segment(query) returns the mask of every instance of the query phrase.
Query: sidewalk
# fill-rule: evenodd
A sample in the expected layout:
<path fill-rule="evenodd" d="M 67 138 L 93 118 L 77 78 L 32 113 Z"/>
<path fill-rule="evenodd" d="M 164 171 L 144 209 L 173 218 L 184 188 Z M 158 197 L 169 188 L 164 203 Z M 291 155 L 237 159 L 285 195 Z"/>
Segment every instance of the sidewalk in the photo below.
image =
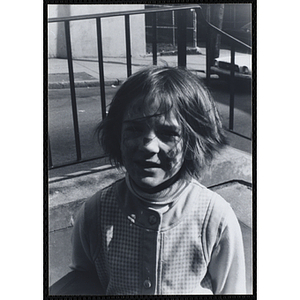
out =
<path fill-rule="evenodd" d="M 97 58 L 93 59 L 73 59 L 73 65 L 75 80 L 75 86 L 79 87 L 90 86 L 95 86 L 99 85 L 99 68 Z M 50 58 L 48 61 L 48 70 L 49 76 L 48 80 L 49 88 L 65 88 L 69 87 L 68 66 L 67 60 L 65 59 Z M 118 84 L 127 78 L 126 57 L 106 57 L 104 60 L 104 76 L 106 85 Z M 199 48 L 199 54 L 193 54 L 187 55 L 187 68 L 196 71 L 198 75 L 205 77 L 206 63 L 205 48 Z M 152 55 L 147 55 L 142 57 L 132 57 L 132 73 L 137 72 L 140 68 L 152 65 Z M 160 55 L 157 59 L 159 65 L 177 66 L 177 55 Z M 229 50 L 221 50 L 220 55 L 224 55 L 229 54 Z"/>

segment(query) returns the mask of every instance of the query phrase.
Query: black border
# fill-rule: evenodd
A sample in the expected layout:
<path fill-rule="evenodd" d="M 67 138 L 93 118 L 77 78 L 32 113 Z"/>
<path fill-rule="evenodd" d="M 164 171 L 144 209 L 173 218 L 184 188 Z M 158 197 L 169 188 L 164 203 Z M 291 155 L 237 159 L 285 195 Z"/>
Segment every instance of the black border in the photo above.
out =
<path fill-rule="evenodd" d="M 243 1 L 239 0 L 215 1 L 211 0 L 197 1 L 163 0 L 165 1 L 102 1 L 82 0 L 78 1 L 54 0 L 44 0 L 43 3 L 43 86 L 43 109 L 44 113 L 43 126 L 44 133 L 43 142 L 43 150 L 44 154 L 43 161 L 43 170 L 44 180 L 43 195 L 44 195 L 43 210 L 43 299 L 53 299 L 70 300 L 74 299 L 83 300 L 116 299 L 180 299 L 184 300 L 189 299 L 214 299 L 218 300 L 225 299 L 257 299 L 257 0 Z M 52 4 L 200 4 L 202 3 L 247 3 L 252 4 L 252 96 L 252 174 L 253 178 L 252 195 L 253 199 L 252 210 L 252 234 L 253 275 L 253 295 L 193 295 L 173 296 L 157 295 L 149 296 L 145 295 L 129 296 L 75 296 L 71 295 L 65 296 L 49 296 L 49 267 L 48 254 L 49 246 L 48 242 L 49 234 L 48 215 L 49 213 L 48 190 L 48 112 L 47 108 L 48 98 L 48 24 L 47 20 L 48 16 L 48 10 L 47 5 Z"/>

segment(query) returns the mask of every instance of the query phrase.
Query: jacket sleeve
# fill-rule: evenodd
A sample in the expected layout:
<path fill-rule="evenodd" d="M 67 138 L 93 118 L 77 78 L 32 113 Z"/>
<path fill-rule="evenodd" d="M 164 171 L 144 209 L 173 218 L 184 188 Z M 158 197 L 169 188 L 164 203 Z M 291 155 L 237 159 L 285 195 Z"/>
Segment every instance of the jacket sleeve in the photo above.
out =
<path fill-rule="evenodd" d="M 72 254 L 72 262 L 70 266 L 72 271 L 64 276 L 50 287 L 49 293 L 53 295 L 105 295 L 105 289 L 99 279 L 93 260 L 93 243 L 96 244 L 98 240 L 93 238 L 93 224 L 95 224 L 95 214 L 87 215 L 90 211 L 91 205 L 86 206 L 86 202 L 80 209 L 77 215 L 74 226 L 72 236 L 73 253 Z M 93 212 L 96 211 L 93 206 Z M 89 216 L 88 220 L 85 216 Z"/>
<path fill-rule="evenodd" d="M 91 271 L 95 269 L 93 262 L 88 232 L 87 233 L 85 214 L 86 204 L 84 203 L 80 209 L 75 220 L 72 236 L 72 262 L 70 266 L 72 270 L 83 271 Z"/>
<path fill-rule="evenodd" d="M 245 263 L 243 241 L 240 226 L 236 217 L 231 207 L 223 198 L 219 197 L 216 200 L 209 219 L 207 235 L 208 233 L 210 236 L 210 255 L 208 269 L 212 281 L 212 285 L 214 294 L 246 294 L 246 284 Z"/>

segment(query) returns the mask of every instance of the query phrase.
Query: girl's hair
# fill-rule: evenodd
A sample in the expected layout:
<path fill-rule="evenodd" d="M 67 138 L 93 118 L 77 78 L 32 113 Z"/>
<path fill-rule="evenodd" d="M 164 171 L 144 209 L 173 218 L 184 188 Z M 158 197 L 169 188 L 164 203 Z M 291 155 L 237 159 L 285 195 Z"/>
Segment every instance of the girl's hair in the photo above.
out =
<path fill-rule="evenodd" d="M 182 135 L 184 147 L 184 160 L 182 171 L 184 174 L 188 174 L 199 179 L 204 166 L 210 163 L 213 157 L 214 152 L 227 143 L 226 142 L 219 115 L 209 91 L 204 86 L 200 78 L 184 68 L 160 67 L 149 67 L 138 72 L 127 79 L 119 89 L 115 95 L 111 103 L 108 115 L 97 127 L 96 132 L 100 143 L 112 162 L 119 167 L 123 165 L 121 153 L 121 132 L 124 114 L 127 108 L 132 101 L 138 99 L 145 102 L 145 112 L 149 101 L 154 101 L 160 104 L 160 112 L 163 110 L 166 114 L 172 110 L 182 127 Z"/>

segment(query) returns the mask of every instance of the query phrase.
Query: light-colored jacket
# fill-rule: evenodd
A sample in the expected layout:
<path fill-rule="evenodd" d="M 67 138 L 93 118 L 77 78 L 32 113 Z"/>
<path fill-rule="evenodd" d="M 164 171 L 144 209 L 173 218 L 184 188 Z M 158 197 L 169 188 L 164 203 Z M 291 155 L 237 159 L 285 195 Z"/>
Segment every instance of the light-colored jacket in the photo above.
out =
<path fill-rule="evenodd" d="M 245 294 L 245 266 L 243 246 L 241 231 L 236 217 L 230 206 L 222 197 L 206 188 L 193 179 L 183 181 L 179 188 L 169 193 L 167 197 L 173 198 L 167 211 L 163 213 L 147 205 L 140 198 L 126 183 L 124 178 L 97 193 L 83 205 L 76 220 L 72 240 L 73 246 L 72 269 L 82 271 L 96 270 L 104 292 L 108 295 L 140 295 L 147 294 L 164 295 L 171 294 L 175 295 L 184 294 Z"/>

